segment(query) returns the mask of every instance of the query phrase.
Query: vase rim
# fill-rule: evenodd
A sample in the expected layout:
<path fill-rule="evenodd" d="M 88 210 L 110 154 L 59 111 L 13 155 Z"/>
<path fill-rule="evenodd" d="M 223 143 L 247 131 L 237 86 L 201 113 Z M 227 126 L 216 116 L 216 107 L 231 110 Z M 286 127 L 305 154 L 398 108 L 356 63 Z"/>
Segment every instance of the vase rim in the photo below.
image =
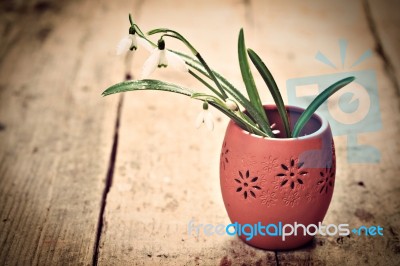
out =
<path fill-rule="evenodd" d="M 290 137 L 292 138 L 273 138 L 260 136 L 249 132 L 241 128 L 232 120 L 229 122 L 232 123 L 240 129 L 242 133 L 257 138 L 263 139 L 267 139 L 273 141 L 289 141 L 304 140 L 313 138 L 320 135 L 327 130 L 328 130 L 329 126 L 327 119 L 326 119 L 315 112 L 314 112 L 310 119 L 314 119 L 320 122 L 321 126 L 315 131 L 310 134 L 304 136 L 300 136 L 296 138 Z M 301 107 L 297 106 L 289 105 L 285 105 L 286 109 L 291 111 L 292 112 L 296 112 L 300 113 L 304 112 L 305 109 Z M 263 105 L 264 109 L 269 110 L 267 109 L 272 110 L 277 109 L 277 106 L 273 104 L 267 104 Z"/>

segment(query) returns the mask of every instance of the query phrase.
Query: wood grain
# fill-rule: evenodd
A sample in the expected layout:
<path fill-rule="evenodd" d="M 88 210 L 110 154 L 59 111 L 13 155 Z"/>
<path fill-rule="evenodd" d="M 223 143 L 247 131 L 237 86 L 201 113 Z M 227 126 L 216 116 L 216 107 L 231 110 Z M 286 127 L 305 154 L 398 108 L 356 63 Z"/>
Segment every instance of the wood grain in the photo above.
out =
<path fill-rule="evenodd" d="M 0 139 L 0 265 L 306 265 L 396 265 L 400 259 L 399 168 L 400 142 L 397 137 L 400 133 L 398 84 L 399 67 L 396 1 L 367 1 L 261 1 L 255 0 L 191 1 L 175 0 L 163 3 L 154 0 L 92 1 L 31 1 L 0 2 Z M 380 113 L 370 123 L 382 122 L 382 128 L 376 131 L 358 134 L 358 143 L 372 145 L 382 153 L 380 162 L 372 164 L 348 163 L 348 152 L 358 147 L 345 136 L 335 136 L 338 165 L 335 192 L 324 223 L 348 223 L 351 227 L 378 225 L 384 227 L 384 236 L 317 237 L 313 242 L 298 250 L 281 252 L 264 251 L 250 247 L 235 237 L 188 233 L 188 224 L 226 224 L 230 222 L 224 208 L 219 186 L 219 158 L 221 145 L 228 119 L 214 110 L 215 130 L 210 133 L 205 128 L 195 129 L 194 122 L 202 104 L 176 94 L 147 92 L 128 93 L 101 98 L 100 94 L 107 86 L 123 80 L 127 70 L 135 79 L 149 54 L 145 49 L 138 48 L 133 64 L 124 65 L 124 59 L 112 56 L 115 45 L 128 29 L 127 12 L 131 12 L 144 31 L 162 26 L 176 29 L 192 42 L 211 66 L 223 74 L 243 90 L 236 50 L 238 32 L 241 27 L 245 29 L 246 44 L 260 54 L 271 69 L 286 101 L 288 97 L 286 87 L 288 79 L 370 70 L 377 76 Z M 154 72 L 153 77 L 184 85 L 196 90 L 206 91 L 201 84 L 183 73 L 168 68 Z M 273 101 L 260 77 L 255 75 L 264 103 Z M 338 39 L 347 39 L 347 56 L 343 66 L 340 58 Z M 338 67 L 332 68 L 314 59 L 318 51 L 323 53 Z M 372 56 L 356 67 L 349 67 L 367 49 L 373 51 Z M 168 47 L 186 49 L 175 40 L 166 39 Z M 116 154 L 114 159 L 111 153 L 114 146 Z"/>
<path fill-rule="evenodd" d="M 254 264 L 275 264 L 275 253 L 254 249 L 237 239 L 226 236 L 205 237 L 201 232 L 198 237 L 194 231 L 188 235 L 188 224 L 191 219 L 195 225 L 202 223 L 229 224 L 220 193 L 218 172 L 219 162 L 219 154 L 227 119 L 214 111 L 217 120 L 215 132 L 209 133 L 204 127 L 198 130 L 193 125 L 198 113 L 202 110 L 202 104 L 181 96 L 165 93 L 139 92 L 125 94 L 119 133 L 119 142 L 113 183 L 107 201 L 105 216 L 105 225 L 102 235 L 99 259 L 99 265 L 158 265 L 210 265 L 218 263 L 229 265 L 232 261 Z M 205 1 L 197 2 L 179 1 L 179 14 L 174 6 L 157 5 L 157 1 L 146 1 L 135 18 L 146 31 L 154 27 L 163 25 L 177 30 L 183 34 L 202 52 L 205 59 L 215 68 L 225 72 L 237 73 L 236 42 L 240 27 L 245 21 L 245 6 L 239 2 L 221 1 L 217 2 Z M 195 89 L 202 89 L 201 84 L 183 74 L 170 69 L 156 71 L 152 77 L 158 77 L 170 81 L 175 81 Z M 133 70 L 138 70 L 148 54 L 136 56 Z M 166 39 L 167 46 L 178 47 L 177 42 Z M 227 29 L 222 32 L 219 28 Z"/>
<path fill-rule="evenodd" d="M 60 10 L 48 10 L 44 13 L 34 13 L 24 14 L 20 24 L 17 16 L 14 26 L 19 34 L 18 38 L 7 51 L 0 65 L 0 122 L 2 126 L 0 133 L 0 265 L 90 265 L 92 261 L 101 200 L 113 138 L 118 98 L 102 99 L 100 95 L 102 89 L 114 79 L 122 76 L 121 67 L 117 67 L 115 60 L 106 56 L 108 48 L 103 41 L 109 38 L 118 38 L 114 31 L 116 24 L 102 25 L 101 16 L 111 16 L 110 23 L 116 14 L 107 13 L 105 0 L 94 8 L 91 1 L 65 3 Z"/>
<path fill-rule="evenodd" d="M 288 265 L 307 264 L 328 265 L 350 263 L 392 264 L 398 260 L 396 233 L 398 229 L 395 198 L 400 194 L 395 180 L 398 167 L 391 158 L 399 154 L 399 146 L 394 137 L 399 131 L 398 122 L 389 123 L 390 112 L 398 112 L 398 101 L 393 87 L 384 70 L 381 58 L 376 54 L 359 69 L 373 68 L 378 76 L 384 130 L 360 136 L 361 143 L 372 143 L 382 151 L 382 161 L 378 164 L 352 165 L 346 161 L 346 137 L 336 137 L 339 160 L 338 180 L 334 198 L 325 223 L 348 223 L 354 226 L 379 224 L 388 229 L 385 238 L 362 238 L 318 237 L 314 242 L 299 251 L 271 253 L 249 248 L 237 239 L 200 236 L 194 239 L 187 236 L 187 223 L 192 219 L 197 223 L 228 223 L 219 192 L 218 175 L 218 156 L 226 120 L 222 118 L 213 134 L 194 130 L 191 123 L 196 115 L 196 105 L 179 96 L 146 93 L 126 94 L 122 116 L 114 182 L 107 201 L 105 218 L 106 224 L 102 236 L 99 263 L 104 264 L 182 264 L 271 264 Z M 247 1 L 242 3 L 230 4 L 223 2 L 216 6 L 208 7 L 181 2 L 179 12 L 166 7 L 160 8 L 153 2 L 146 2 L 140 14 L 140 24 L 147 28 L 165 24 L 182 32 L 203 50 L 208 52 L 204 55 L 218 69 L 239 84 L 240 78 L 236 60 L 236 36 L 239 28 L 244 25 L 247 43 L 258 51 L 271 67 L 281 88 L 285 88 L 286 79 L 332 73 L 332 69 L 322 67 L 314 58 L 316 52 L 323 47 L 325 52 L 340 64 L 338 38 L 346 38 L 350 48 L 348 60 L 354 60 L 364 51 L 374 47 L 374 40 L 369 30 L 361 1 L 352 3 L 323 1 L 318 3 Z M 159 72 L 154 76 L 191 85 L 189 80 L 171 72 Z M 374 182 L 386 168 L 382 183 Z M 224 31 L 217 31 L 212 25 L 223 27 Z M 381 195 L 386 194 L 387 200 L 381 203 Z M 193 25 L 199 25 L 200 21 L 202 26 L 193 31 Z M 270 101 L 270 97 L 263 95 L 264 101 Z M 159 22 L 149 18 L 155 15 Z M 386 149 L 389 142 L 393 149 Z M 262 85 L 261 79 L 257 79 L 258 84 Z M 378 247 L 379 252 L 372 251 Z"/>
<path fill-rule="evenodd" d="M 369 19 L 373 22 L 371 26 L 371 30 L 377 40 L 377 44 L 376 49 L 383 59 L 385 64 L 385 70 L 400 93 L 400 53 L 399 49 L 400 45 L 400 31 L 398 26 L 400 23 L 400 18 L 397 11 L 400 9 L 400 2 L 391 0 L 383 1 L 370 0 L 365 2 L 367 13 L 369 10 Z"/>
<path fill-rule="evenodd" d="M 303 249 L 289 252 L 278 252 L 277 257 L 280 265 L 344 265 L 370 264 L 381 265 L 394 265 L 399 261 L 400 255 L 398 251 L 399 244 L 398 233 L 400 229 L 398 212 L 399 208 L 400 184 L 398 183 L 399 165 L 395 160 L 400 152 L 400 143 L 396 136 L 400 131 L 398 117 L 392 114 L 399 114 L 399 101 L 396 89 L 385 71 L 384 60 L 376 53 L 370 58 L 354 68 L 349 67 L 367 49 L 373 50 L 376 45 L 369 29 L 362 2 L 329 1 L 305 2 L 294 5 L 290 2 L 282 1 L 278 4 L 271 5 L 266 2 L 258 1 L 252 11 L 255 19 L 258 50 L 271 66 L 283 88 L 286 78 L 298 78 L 372 69 L 377 75 L 380 110 L 380 116 L 371 119 L 370 123 L 377 123 L 378 119 L 382 119 L 383 128 L 375 132 L 358 134 L 358 143 L 372 145 L 381 151 L 381 161 L 377 163 L 350 163 L 347 157 L 349 150 L 359 148 L 345 136 L 335 136 L 337 156 L 337 174 L 333 199 L 324 221 L 325 224 L 332 224 L 348 223 L 351 227 L 379 225 L 385 229 L 384 238 L 349 235 L 351 237 L 317 237 L 315 241 Z M 346 39 L 348 44 L 346 61 L 343 68 L 340 67 L 339 39 Z M 323 52 L 338 68 L 334 69 L 314 59 L 317 50 Z M 268 27 L 268 22 L 282 27 Z M 259 14 L 262 9 L 263 15 Z"/>

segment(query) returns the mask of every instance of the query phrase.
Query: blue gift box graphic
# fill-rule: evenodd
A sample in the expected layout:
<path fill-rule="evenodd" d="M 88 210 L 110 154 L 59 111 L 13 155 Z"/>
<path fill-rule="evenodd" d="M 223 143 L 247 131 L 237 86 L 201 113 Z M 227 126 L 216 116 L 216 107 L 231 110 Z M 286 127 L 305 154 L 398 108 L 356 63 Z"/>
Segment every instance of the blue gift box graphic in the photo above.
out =
<path fill-rule="evenodd" d="M 354 76 L 356 81 L 335 93 L 336 96 L 331 98 L 320 106 L 317 113 L 326 118 L 330 123 L 332 131 L 335 136 L 347 135 L 347 158 L 349 163 L 371 163 L 380 161 L 380 153 L 378 149 L 370 145 L 363 144 L 358 144 L 358 135 L 362 133 L 373 132 L 379 131 L 382 127 L 379 103 L 378 86 L 375 71 L 371 70 L 363 70 L 359 71 L 354 71 L 298 78 L 294 78 L 287 81 L 287 92 L 289 104 L 306 108 L 317 95 L 329 86 L 339 80 L 350 76 Z M 302 96 L 300 92 L 304 92 Z"/>

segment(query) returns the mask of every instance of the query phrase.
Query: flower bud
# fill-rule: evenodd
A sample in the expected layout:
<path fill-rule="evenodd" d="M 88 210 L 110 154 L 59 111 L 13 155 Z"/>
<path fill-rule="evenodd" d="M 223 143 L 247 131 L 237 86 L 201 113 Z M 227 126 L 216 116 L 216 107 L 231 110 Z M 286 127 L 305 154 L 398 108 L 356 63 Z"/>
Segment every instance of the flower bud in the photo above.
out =
<path fill-rule="evenodd" d="M 226 101 L 226 105 L 228 108 L 229 109 L 232 111 L 237 111 L 238 109 L 238 105 L 233 100 L 227 99 Z"/>

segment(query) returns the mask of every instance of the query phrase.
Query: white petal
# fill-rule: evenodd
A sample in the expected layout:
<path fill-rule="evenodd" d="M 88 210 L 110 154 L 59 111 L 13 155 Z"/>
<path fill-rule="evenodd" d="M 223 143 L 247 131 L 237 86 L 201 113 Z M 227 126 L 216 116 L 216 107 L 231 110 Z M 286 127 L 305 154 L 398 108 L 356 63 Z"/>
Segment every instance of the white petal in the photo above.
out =
<path fill-rule="evenodd" d="M 169 65 L 170 65 L 176 69 L 183 72 L 188 72 L 188 68 L 184 60 L 177 55 L 169 51 L 166 51 L 166 55 Z"/>
<path fill-rule="evenodd" d="M 275 128 L 276 124 L 277 123 L 273 123 L 270 127 L 271 129 Z"/>
<path fill-rule="evenodd" d="M 133 47 L 135 51 L 137 48 L 137 38 L 136 34 L 130 34 L 129 37 L 132 41 L 131 45 L 129 49 L 133 49 Z"/>
<path fill-rule="evenodd" d="M 204 111 L 201 111 L 198 115 L 195 122 L 195 127 L 198 128 L 199 128 L 204 121 L 205 113 Z"/>
<path fill-rule="evenodd" d="M 272 130 L 272 133 L 275 134 L 275 135 L 280 133 L 280 130 Z"/>
<path fill-rule="evenodd" d="M 132 40 L 129 36 L 125 36 L 127 37 L 122 38 L 118 44 L 117 47 L 116 51 L 117 55 L 121 55 L 127 52 L 131 46 L 132 42 Z"/>
<path fill-rule="evenodd" d="M 205 117 L 204 118 L 204 122 L 206 126 L 208 129 L 208 130 L 212 131 L 214 129 L 213 118 L 212 113 L 210 111 L 206 111 Z"/>
<path fill-rule="evenodd" d="M 148 41 L 141 37 L 137 36 L 136 39 L 138 44 L 139 44 L 144 47 L 147 51 L 151 52 L 155 49 L 154 48 Z"/>
<path fill-rule="evenodd" d="M 166 52 L 165 49 L 160 51 L 160 55 L 158 65 L 158 67 L 164 66 L 168 66 L 168 61 L 166 56 Z"/>
<path fill-rule="evenodd" d="M 144 63 L 141 75 L 141 79 L 145 79 L 146 78 L 157 68 L 159 60 L 160 55 L 160 51 L 157 47 L 156 49 L 153 49 L 153 51 L 148 59 Z"/>

